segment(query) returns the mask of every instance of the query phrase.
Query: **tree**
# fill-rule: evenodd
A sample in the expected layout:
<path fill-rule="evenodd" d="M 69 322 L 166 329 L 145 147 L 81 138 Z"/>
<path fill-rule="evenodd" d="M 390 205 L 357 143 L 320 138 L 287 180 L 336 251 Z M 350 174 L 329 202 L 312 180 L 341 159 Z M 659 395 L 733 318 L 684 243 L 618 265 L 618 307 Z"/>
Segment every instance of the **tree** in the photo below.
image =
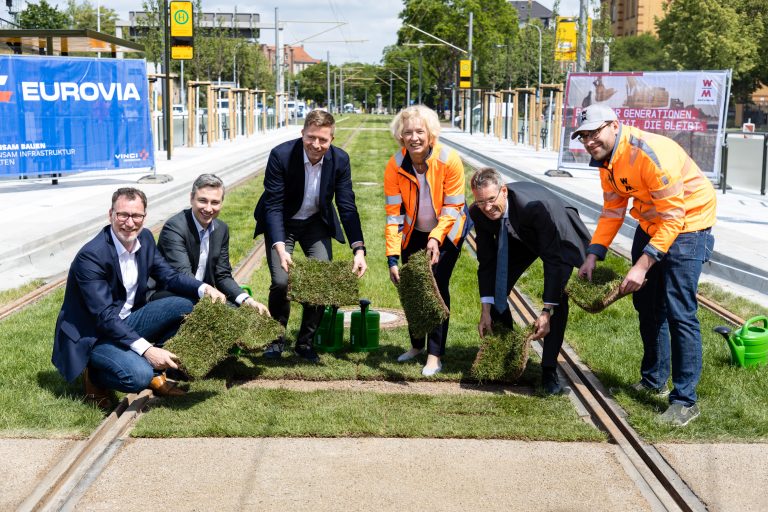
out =
<path fill-rule="evenodd" d="M 115 26 L 118 16 L 115 10 L 107 7 L 100 6 L 100 20 L 97 20 L 97 9 L 87 0 L 82 3 L 77 4 L 75 0 L 68 0 L 68 4 L 66 12 L 70 19 L 71 26 L 76 29 L 85 29 L 96 30 L 98 25 L 100 25 L 101 32 L 106 33 L 111 35 L 115 35 Z"/>
<path fill-rule="evenodd" d="M 666 16 L 657 22 L 659 39 L 673 67 L 680 70 L 719 69 L 733 69 L 733 83 L 732 90 L 735 96 L 742 99 L 749 96 L 756 86 L 756 74 L 760 60 L 759 43 L 765 36 L 761 17 L 750 18 L 745 10 L 739 12 L 735 7 L 743 7 L 745 3 L 720 0 L 677 0 L 664 5 Z"/>
<path fill-rule="evenodd" d="M 327 101 L 327 65 L 324 61 L 320 63 L 309 66 L 296 75 L 300 96 L 305 99 L 309 99 L 320 104 L 325 104 Z M 331 65 L 331 72 L 336 71 L 336 67 Z"/>
<path fill-rule="evenodd" d="M 19 13 L 18 22 L 22 29 L 65 29 L 69 27 L 70 20 L 66 13 L 60 12 L 57 7 L 53 7 L 45 0 L 41 0 L 38 4 L 29 3 L 25 9 Z"/>
<path fill-rule="evenodd" d="M 611 71 L 652 71 L 670 69 L 666 62 L 666 55 L 658 39 L 650 34 L 640 34 L 642 35 L 620 37 L 615 39 L 611 46 Z"/>

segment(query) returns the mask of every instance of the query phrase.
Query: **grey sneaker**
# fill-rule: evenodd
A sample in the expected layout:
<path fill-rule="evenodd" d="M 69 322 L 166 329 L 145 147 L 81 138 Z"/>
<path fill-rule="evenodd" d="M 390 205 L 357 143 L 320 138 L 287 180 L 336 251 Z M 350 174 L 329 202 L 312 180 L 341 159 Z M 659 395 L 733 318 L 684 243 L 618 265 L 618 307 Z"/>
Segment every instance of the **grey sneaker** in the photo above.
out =
<path fill-rule="evenodd" d="M 285 343 L 281 340 L 276 340 L 269 344 L 264 351 L 263 356 L 269 359 L 277 359 L 281 358 L 282 353 L 285 349 Z"/>
<path fill-rule="evenodd" d="M 645 393 L 651 396 L 658 398 L 665 398 L 670 395 L 670 390 L 666 385 L 660 389 L 654 389 L 646 387 L 642 382 L 637 382 L 637 383 L 630 385 L 629 389 L 637 393 Z"/>
<path fill-rule="evenodd" d="M 678 403 L 674 403 L 669 406 L 665 412 L 658 417 L 658 421 L 664 423 L 674 426 L 681 427 L 686 425 L 691 421 L 700 415 L 700 411 L 696 403 L 689 407 Z"/>

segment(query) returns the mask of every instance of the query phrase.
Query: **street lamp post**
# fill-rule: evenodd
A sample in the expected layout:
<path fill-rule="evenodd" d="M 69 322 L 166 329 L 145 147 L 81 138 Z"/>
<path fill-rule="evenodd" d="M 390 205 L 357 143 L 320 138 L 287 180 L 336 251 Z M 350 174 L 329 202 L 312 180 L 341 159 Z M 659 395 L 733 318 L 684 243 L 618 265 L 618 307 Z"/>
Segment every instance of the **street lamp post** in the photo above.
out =
<path fill-rule="evenodd" d="M 539 38 L 539 44 L 538 67 L 538 77 L 537 94 L 538 98 L 539 91 L 542 81 L 542 32 L 540 28 L 536 25 L 529 24 L 526 26 L 535 28 L 538 32 Z"/>
<path fill-rule="evenodd" d="M 406 108 L 410 106 L 411 90 L 411 64 L 409 60 L 405 59 L 396 59 L 407 63 L 407 80 L 406 103 Z"/>

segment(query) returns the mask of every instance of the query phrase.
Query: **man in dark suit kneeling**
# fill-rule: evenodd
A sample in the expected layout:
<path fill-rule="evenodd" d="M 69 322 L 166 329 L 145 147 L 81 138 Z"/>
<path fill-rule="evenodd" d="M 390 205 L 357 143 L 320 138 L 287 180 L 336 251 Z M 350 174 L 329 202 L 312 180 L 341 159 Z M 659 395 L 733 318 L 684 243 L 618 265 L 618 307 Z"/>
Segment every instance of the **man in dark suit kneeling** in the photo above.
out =
<path fill-rule="evenodd" d="M 272 149 L 266 167 L 263 193 L 254 211 L 256 225 L 254 236 L 265 233 L 266 254 L 270 269 L 271 281 L 268 304 L 271 315 L 283 325 L 287 324 L 290 312 L 290 303 L 287 298 L 288 271 L 295 245 L 299 244 L 307 257 L 326 261 L 332 259 L 331 239 L 344 243 L 343 227 L 354 255 L 353 270 L 360 278 L 367 269 L 364 240 L 352 185 L 349 155 L 341 149 L 331 145 L 334 137 L 335 121 L 332 115 L 322 110 L 314 110 L 307 115 L 301 137 L 281 144 Z M 322 306 L 303 305 L 302 321 L 295 348 L 296 354 L 312 363 L 319 360 L 313 348 L 313 338 L 323 314 Z M 284 350 L 284 341 L 280 339 L 271 344 L 264 353 L 266 358 L 279 358 Z M 338 209 L 338 215 L 333 205 L 334 200 Z"/>
<path fill-rule="evenodd" d="M 520 182 L 504 184 L 500 174 L 491 167 L 477 170 L 470 181 L 475 201 L 469 212 L 475 224 L 478 262 L 478 278 L 482 309 L 478 329 L 481 337 L 491 331 L 494 321 L 501 321 L 511 328 L 512 319 L 506 298 L 521 275 L 537 258 L 541 258 L 544 268 L 543 308 L 535 323 L 534 339 L 544 339 L 542 363 L 542 386 L 547 394 L 557 394 L 562 390 L 556 371 L 558 353 L 562 344 L 568 316 L 568 298 L 564 290 L 574 268 L 579 268 L 585 259 L 585 252 L 591 238 L 576 209 L 567 205 L 549 190 L 539 184 Z"/>
<path fill-rule="evenodd" d="M 112 406 L 106 389 L 114 389 L 126 392 L 137 392 L 149 387 L 158 395 L 176 395 L 184 393 L 165 378 L 164 370 L 177 367 L 175 355 L 161 347 L 176 333 L 185 315 L 191 312 L 194 301 L 205 295 L 224 301 L 224 295 L 209 285 L 180 273 L 169 266 L 157 249 L 152 233 L 143 227 L 146 214 L 147 199 L 143 191 L 133 188 L 120 188 L 113 195 L 108 215 L 110 223 L 78 252 L 69 270 L 64 299 L 55 327 L 52 362 L 68 382 L 84 372 L 85 399 L 103 408 Z M 147 285 L 150 277 L 176 295 L 146 303 Z"/>
<path fill-rule="evenodd" d="M 202 174 L 193 183 L 190 199 L 191 208 L 182 211 L 172 217 L 165 223 L 158 240 L 158 249 L 171 266 L 181 272 L 213 286 L 225 294 L 230 303 L 250 306 L 262 313 L 268 313 L 266 307 L 249 296 L 234 280 L 229 255 L 229 229 L 227 224 L 217 218 L 223 205 L 225 190 L 223 182 L 220 178 L 212 174 Z M 168 296 L 170 292 L 163 290 L 153 295 L 152 300 Z"/>

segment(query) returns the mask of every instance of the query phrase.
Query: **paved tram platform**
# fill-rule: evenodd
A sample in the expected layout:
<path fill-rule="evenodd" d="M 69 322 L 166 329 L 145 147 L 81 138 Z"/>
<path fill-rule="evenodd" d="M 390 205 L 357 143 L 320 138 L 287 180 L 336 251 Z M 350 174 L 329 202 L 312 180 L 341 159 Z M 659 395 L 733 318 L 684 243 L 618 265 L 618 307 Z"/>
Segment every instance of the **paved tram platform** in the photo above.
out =
<path fill-rule="evenodd" d="M 612 444 L 436 439 L 262 439 L 125 439 L 119 451 L 73 508 L 79 510 L 236 510 L 543 510 L 655 510 L 639 491 Z M 110 194 L 119 186 L 133 186 L 146 172 L 124 173 L 84 173 L 61 179 L 57 186 L 47 181 L 18 180 L 0 182 L 0 210 L 5 222 L 0 247 L 0 289 L 12 288 L 39 277 L 49 277 L 66 271 L 77 249 L 107 222 Z M 656 447 L 711 510 L 767 510 L 768 502 L 762 490 L 768 477 L 768 444 L 663 444 Z M 139 184 L 149 197 L 147 226 L 156 224 L 187 205 L 192 180 L 203 171 L 219 174 L 228 184 L 263 167 L 270 148 L 299 134 L 300 127 L 290 127 L 264 135 L 217 144 L 211 148 L 178 148 L 170 162 L 158 153 L 157 172 L 175 178 L 165 184 Z M 715 248 L 723 262 L 739 272 L 755 272 L 753 287 L 727 284 L 723 277 L 706 277 L 768 307 L 768 289 L 758 282 L 768 265 L 765 249 L 768 238 L 768 202 L 765 197 L 734 191 L 718 195 L 719 206 Z M 442 140 L 461 149 L 470 162 L 497 166 L 508 175 L 521 172 L 558 190 L 584 207 L 581 214 L 593 224 L 602 199 L 595 171 L 574 172 L 574 178 L 548 178 L 543 172 L 556 167 L 556 154 L 500 142 L 495 138 L 446 130 Z M 9 483 L 0 494 L 0 510 L 13 509 L 76 440 L 1 439 L 0 444 L 0 480 Z M 628 247 L 629 239 L 622 237 L 617 242 Z M 137 484 L 137 475 L 150 475 Z"/>

